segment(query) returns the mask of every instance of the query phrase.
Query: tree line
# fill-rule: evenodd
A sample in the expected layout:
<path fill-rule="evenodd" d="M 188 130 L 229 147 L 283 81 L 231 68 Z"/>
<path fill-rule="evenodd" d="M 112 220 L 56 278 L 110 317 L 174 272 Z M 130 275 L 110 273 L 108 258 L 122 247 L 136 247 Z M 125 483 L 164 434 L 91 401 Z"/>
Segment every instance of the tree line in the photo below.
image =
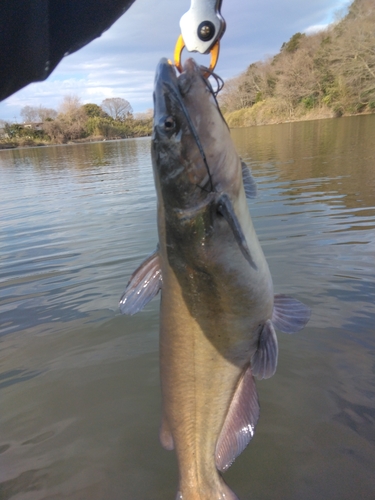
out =
<path fill-rule="evenodd" d="M 3 123 L 3 132 L 2 142 L 11 146 L 50 143 L 63 143 L 88 140 L 98 140 L 145 136 L 150 135 L 152 130 L 152 110 L 133 116 L 133 109 L 128 101 L 120 97 L 108 98 L 103 101 L 100 106 L 93 103 L 82 104 L 79 98 L 74 95 L 68 95 L 63 98 L 58 110 L 41 106 L 36 107 L 30 106 L 23 107 L 20 113 L 23 120 L 23 124 L 15 124 Z"/>
<path fill-rule="evenodd" d="M 220 103 L 230 125 L 246 125 L 296 119 L 300 118 L 304 115 L 319 116 L 339 116 L 364 112 L 375 112 L 375 0 L 355 0 L 351 5 L 346 16 L 323 31 L 309 35 L 297 33 L 292 36 L 289 41 L 283 44 L 278 54 L 266 60 L 253 63 L 239 76 L 227 81 L 223 91 L 220 96 Z"/>
<path fill-rule="evenodd" d="M 219 95 L 219 102 L 229 126 L 237 126 L 279 122 L 297 119 L 326 117 L 375 111 L 375 0 L 354 0 L 344 17 L 323 31 L 313 34 L 295 33 L 281 48 L 278 54 L 265 60 L 250 64 L 246 70 L 237 77 L 226 81 L 224 89 Z M 35 143 L 62 143 L 91 139 L 110 139 L 151 135 L 152 129 L 152 110 L 135 116 L 129 102 L 119 97 L 106 99 L 99 105 L 91 103 L 82 105 L 77 96 L 65 96 L 58 110 L 42 107 L 25 106 L 20 112 L 25 124 L 3 124 L 4 135 L 0 143 L 11 145 L 27 145 Z"/>

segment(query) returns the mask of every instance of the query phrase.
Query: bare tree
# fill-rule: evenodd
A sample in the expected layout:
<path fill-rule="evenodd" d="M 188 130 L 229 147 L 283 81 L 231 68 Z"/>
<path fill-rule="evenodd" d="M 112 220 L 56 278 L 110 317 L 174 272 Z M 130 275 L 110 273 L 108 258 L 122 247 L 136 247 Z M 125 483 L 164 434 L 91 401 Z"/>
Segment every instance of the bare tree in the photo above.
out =
<path fill-rule="evenodd" d="M 234 111 L 243 108 L 243 102 L 242 93 L 240 89 L 240 85 L 244 75 L 240 75 L 240 76 L 226 80 L 222 91 L 220 92 L 218 97 L 220 106 L 224 113 Z"/>
<path fill-rule="evenodd" d="M 356 106 L 360 108 L 370 102 L 375 102 L 375 5 L 372 0 L 364 0 L 360 1 L 356 0 L 350 7 L 348 16 L 338 25 L 333 42 L 333 46 L 331 54 L 331 63 L 337 76 L 337 79 L 341 82 L 342 90 L 340 98 L 344 106 L 350 106 L 354 112 Z"/>
<path fill-rule="evenodd" d="M 68 115 L 77 113 L 77 111 L 81 108 L 82 104 L 80 99 L 77 95 L 71 94 L 67 94 L 69 95 L 65 95 L 59 107 L 59 112 L 62 114 Z"/>
<path fill-rule="evenodd" d="M 139 112 L 135 114 L 135 118 L 139 120 L 145 120 L 153 118 L 154 111 L 151 107 L 144 112 Z"/>
<path fill-rule="evenodd" d="M 26 105 L 28 106 L 22 107 L 20 113 L 22 118 L 24 122 L 37 122 L 39 117 L 38 114 L 38 108 L 30 106 Z"/>
<path fill-rule="evenodd" d="M 101 103 L 101 107 L 103 110 L 105 112 L 115 120 L 124 120 L 132 115 L 133 110 L 129 102 L 122 98 L 117 97 L 113 98 L 107 98 Z"/>
<path fill-rule="evenodd" d="M 5 128 L 7 124 L 8 123 L 4 120 L 0 119 L 0 139 L 1 139 L 6 135 L 6 131 Z"/>
<path fill-rule="evenodd" d="M 49 119 L 55 119 L 57 116 L 57 111 L 51 108 L 46 108 L 40 105 L 39 107 L 27 106 L 23 107 L 20 113 L 22 118 L 24 122 L 43 122 Z"/>
<path fill-rule="evenodd" d="M 51 108 L 46 108 L 42 106 L 39 106 L 38 111 L 38 116 L 40 121 L 43 122 L 44 122 L 49 119 L 52 120 L 54 120 L 57 116 L 58 115 L 57 111 Z"/>
<path fill-rule="evenodd" d="M 64 123 L 59 119 L 57 119 L 52 121 L 48 121 L 44 123 L 43 128 L 44 132 L 48 135 L 53 142 L 58 143 L 66 143 L 69 139 L 68 134 L 66 134 L 66 127 L 64 127 Z"/>
<path fill-rule="evenodd" d="M 314 95 L 317 91 L 317 81 L 314 68 L 314 62 L 312 57 L 306 49 L 300 49 L 289 55 L 279 62 L 283 69 L 279 73 L 275 91 L 275 95 L 287 102 L 291 109 L 295 107 L 303 98 L 307 98 Z"/>
<path fill-rule="evenodd" d="M 251 64 L 246 71 L 239 76 L 226 81 L 223 91 L 219 95 L 219 101 L 223 108 L 224 112 L 229 112 L 252 106 L 256 103 L 269 97 L 273 96 L 274 88 L 276 84 L 276 76 L 274 67 L 272 65 L 272 60 L 270 59 L 265 61 L 261 61 Z"/>
<path fill-rule="evenodd" d="M 87 116 L 86 112 L 80 101 L 79 97 L 74 95 L 66 95 L 59 107 L 60 112 L 57 117 L 57 118 L 52 121 L 46 121 L 43 126 L 43 128 L 53 141 L 63 143 L 84 137 L 86 132 L 85 127 Z"/>

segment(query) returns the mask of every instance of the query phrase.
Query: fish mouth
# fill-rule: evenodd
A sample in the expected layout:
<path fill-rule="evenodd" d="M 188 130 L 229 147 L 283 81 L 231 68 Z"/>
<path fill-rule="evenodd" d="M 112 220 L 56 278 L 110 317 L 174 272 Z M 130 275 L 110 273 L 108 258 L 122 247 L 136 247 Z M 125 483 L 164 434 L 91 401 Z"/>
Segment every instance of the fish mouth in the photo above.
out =
<path fill-rule="evenodd" d="M 166 118 L 170 113 L 170 105 L 171 91 L 179 96 L 178 82 L 176 72 L 174 68 L 166 58 L 162 58 L 158 65 L 156 70 L 154 90 L 154 125 L 162 124 Z"/>
<path fill-rule="evenodd" d="M 182 75 L 177 76 L 175 66 L 166 58 L 162 58 L 159 63 L 156 69 L 154 91 L 154 125 L 158 125 L 164 123 L 165 119 L 177 108 L 181 110 L 189 121 L 189 117 L 184 102 L 184 97 L 188 92 L 191 86 L 192 81 L 196 75 L 202 72 L 194 60 L 190 58 L 184 63 Z"/>

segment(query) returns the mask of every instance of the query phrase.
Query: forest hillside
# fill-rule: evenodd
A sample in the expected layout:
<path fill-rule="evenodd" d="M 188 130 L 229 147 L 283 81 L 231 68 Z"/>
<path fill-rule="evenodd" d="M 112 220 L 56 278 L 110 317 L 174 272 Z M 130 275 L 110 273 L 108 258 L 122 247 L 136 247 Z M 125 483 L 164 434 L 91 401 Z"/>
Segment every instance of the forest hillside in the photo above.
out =
<path fill-rule="evenodd" d="M 297 33 L 292 36 L 289 41 L 283 44 L 278 54 L 266 60 L 253 63 L 239 76 L 227 81 L 219 99 L 222 110 L 230 126 L 245 126 L 305 119 L 309 119 L 375 112 L 375 0 L 355 0 L 349 8 L 346 16 L 323 31 L 309 35 Z"/>

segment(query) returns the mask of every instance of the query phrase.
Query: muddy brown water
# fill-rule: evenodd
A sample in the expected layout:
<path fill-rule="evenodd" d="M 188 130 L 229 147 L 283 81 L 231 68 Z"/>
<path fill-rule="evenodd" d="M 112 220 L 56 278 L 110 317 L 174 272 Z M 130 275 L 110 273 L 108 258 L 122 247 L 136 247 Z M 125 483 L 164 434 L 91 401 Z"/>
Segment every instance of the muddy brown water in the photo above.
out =
<path fill-rule="evenodd" d="M 177 469 L 174 455 L 159 446 L 160 396 L 158 368 L 158 298 L 132 318 L 120 316 L 116 305 L 131 272 L 156 246 L 155 201 L 150 155 L 150 139 L 139 139 L 99 143 L 0 151 L 0 500 L 28 500 L 174 500 L 177 486 Z M 225 479 L 242 500 L 342 500 L 375 499 L 375 116 L 356 117 L 232 130 L 233 138 L 240 154 L 252 168 L 258 183 L 258 198 L 250 203 L 253 220 L 272 272 L 276 293 L 288 293 L 312 306 L 313 315 L 307 328 L 294 336 L 279 334 L 279 366 L 274 378 L 257 383 L 262 411 L 254 440 L 225 475 Z"/>

